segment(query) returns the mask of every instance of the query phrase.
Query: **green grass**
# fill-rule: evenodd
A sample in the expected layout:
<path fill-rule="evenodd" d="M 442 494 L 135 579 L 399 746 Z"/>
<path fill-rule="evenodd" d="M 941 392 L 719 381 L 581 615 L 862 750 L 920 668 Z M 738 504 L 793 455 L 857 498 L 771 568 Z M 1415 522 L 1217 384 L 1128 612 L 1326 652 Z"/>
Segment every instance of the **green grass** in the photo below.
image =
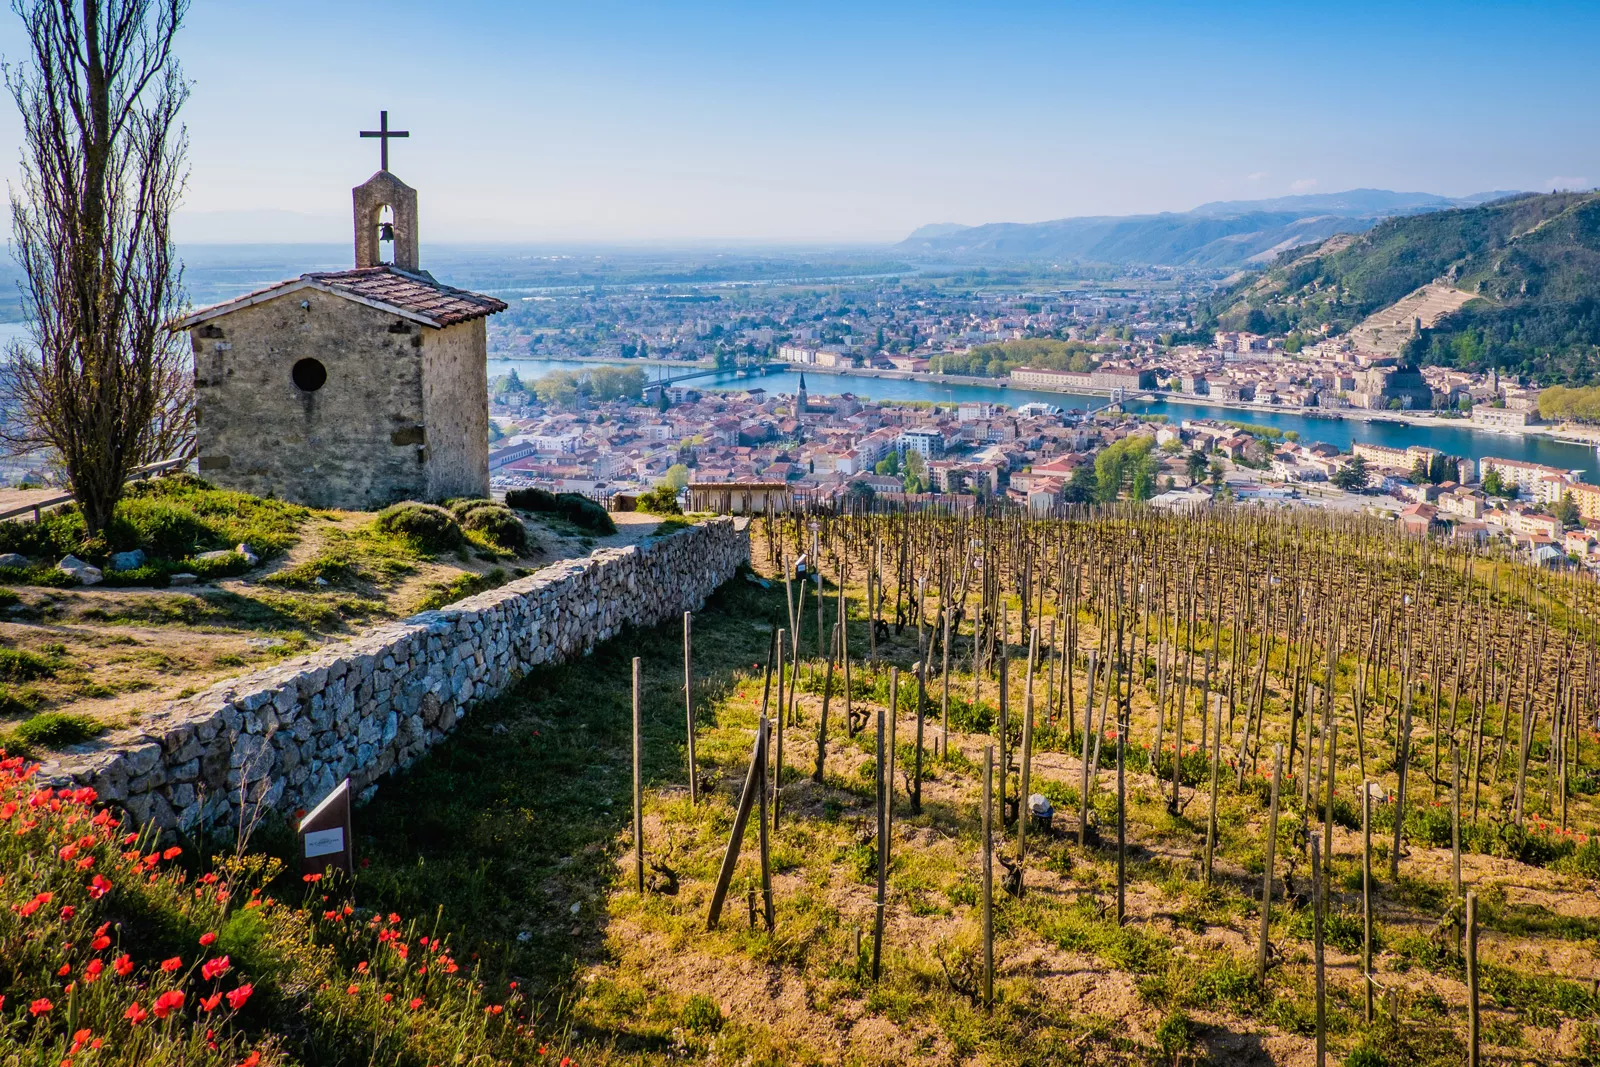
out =
<path fill-rule="evenodd" d="M 111 553 L 142 548 L 156 564 L 188 561 L 193 571 L 193 555 L 246 543 L 263 559 L 282 552 L 297 542 L 301 526 L 313 514 L 307 508 L 239 492 L 220 489 L 187 474 L 176 474 L 131 485 L 100 537 L 89 539 L 81 513 L 71 504 L 45 514 L 38 523 L 16 521 L 0 522 L 0 552 L 15 552 L 32 557 L 40 566 L 0 574 L 0 580 L 31 584 L 64 584 L 52 574 L 54 562 L 70 553 L 102 565 Z M 124 575 L 127 584 L 155 584 L 147 574 L 143 579 Z"/>
<path fill-rule="evenodd" d="M 0 748 L 9 748 L 15 752 L 29 753 L 44 750 L 56 750 L 89 740 L 105 730 L 104 724 L 86 716 L 57 712 L 45 712 L 32 717 L 12 728 L 6 736 L 0 738 Z"/>

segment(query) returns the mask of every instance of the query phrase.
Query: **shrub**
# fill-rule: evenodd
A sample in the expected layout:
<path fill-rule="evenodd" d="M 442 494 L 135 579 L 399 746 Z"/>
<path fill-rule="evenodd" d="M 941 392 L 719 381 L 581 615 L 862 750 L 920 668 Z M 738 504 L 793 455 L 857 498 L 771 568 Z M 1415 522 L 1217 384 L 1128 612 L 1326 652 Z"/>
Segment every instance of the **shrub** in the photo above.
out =
<path fill-rule="evenodd" d="M 557 496 L 557 514 L 580 528 L 601 534 L 616 533 L 616 526 L 607 511 L 600 505 L 586 497 L 575 493 L 564 493 Z"/>
<path fill-rule="evenodd" d="M 461 526 L 449 511 L 437 506 L 414 501 L 404 501 L 379 511 L 373 526 L 381 533 L 403 537 L 421 551 L 432 553 L 452 551 L 463 546 L 464 540 Z"/>
<path fill-rule="evenodd" d="M 118 504 L 106 529 L 107 544 L 111 551 L 124 551 L 139 548 L 160 559 L 180 559 L 201 551 L 233 546 L 221 544 L 221 533 L 206 523 L 188 506 L 155 496 L 146 495 L 124 499 Z"/>
<path fill-rule="evenodd" d="M 641 495 L 637 502 L 639 510 L 650 514 L 663 515 L 682 515 L 682 509 L 678 502 L 678 493 L 668 485 L 662 484 Z"/>
<path fill-rule="evenodd" d="M 514 509 L 535 512 L 552 513 L 557 510 L 557 500 L 555 494 L 540 488 L 531 487 L 509 490 L 505 496 L 506 505 Z"/>
<path fill-rule="evenodd" d="M 529 547 L 527 532 L 522 520 L 510 508 L 487 501 L 466 511 L 461 523 L 465 529 L 480 533 L 497 546 L 520 555 L 526 555 Z"/>
<path fill-rule="evenodd" d="M 452 498 L 444 502 L 442 506 L 446 508 L 460 520 L 464 520 L 472 511 L 485 507 L 501 507 L 499 503 L 491 499 L 485 498 Z"/>
<path fill-rule="evenodd" d="M 184 473 L 131 484 L 107 525 L 102 538 L 88 540 L 82 514 L 70 504 L 43 515 L 39 522 L 0 522 L 0 550 L 53 561 L 70 553 L 101 563 L 109 553 L 140 548 L 156 560 L 181 560 L 202 551 L 231 547 L 244 541 L 265 557 L 293 545 L 299 526 L 311 513 L 304 507 L 218 488 Z M 57 584 L 43 567 L 25 571 L 7 570 L 0 580 L 28 584 Z M 119 584 L 158 584 L 152 581 L 131 582 L 125 579 Z"/>
<path fill-rule="evenodd" d="M 57 749 L 88 740 L 102 732 L 104 728 L 101 724 L 86 716 L 55 712 L 46 712 L 25 721 L 13 729 L 12 735 L 17 741 L 31 748 Z"/>
<path fill-rule="evenodd" d="M 708 997 L 701 995 L 694 995 L 689 998 L 680 1015 L 680 1021 L 684 1028 L 695 1033 L 710 1033 L 719 1029 L 723 1022 L 723 1017 L 720 1009 L 716 1003 Z"/>
<path fill-rule="evenodd" d="M 32 557 L 48 557 L 53 561 L 80 548 L 86 534 L 86 527 L 82 517 L 75 506 L 69 505 L 41 515 L 39 522 L 8 521 L 0 522 L 0 552 L 21 554 Z"/>
<path fill-rule="evenodd" d="M 506 506 L 514 509 L 556 515 L 583 529 L 602 534 L 616 533 L 616 527 L 610 516 L 602 506 L 578 493 L 553 494 L 545 490 L 536 488 L 508 490 L 505 499 Z"/>

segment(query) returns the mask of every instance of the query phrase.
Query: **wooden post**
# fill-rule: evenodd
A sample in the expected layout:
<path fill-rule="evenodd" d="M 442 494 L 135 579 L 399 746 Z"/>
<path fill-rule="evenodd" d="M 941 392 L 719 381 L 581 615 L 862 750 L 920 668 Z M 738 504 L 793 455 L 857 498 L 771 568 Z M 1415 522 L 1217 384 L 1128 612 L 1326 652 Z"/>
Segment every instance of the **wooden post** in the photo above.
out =
<path fill-rule="evenodd" d="M 885 750 L 885 711 L 880 707 L 877 713 L 876 750 L 877 782 L 877 871 L 872 961 L 872 978 L 875 983 L 880 977 L 888 859 L 888 814 L 887 791 L 893 782 L 886 771 L 888 767 Z"/>
<path fill-rule="evenodd" d="M 1462 892 L 1460 830 L 1460 754 L 1459 745 L 1452 739 L 1451 748 L 1452 774 L 1452 876 L 1453 905 L 1460 901 Z"/>
<path fill-rule="evenodd" d="M 637 891 L 642 895 L 644 891 L 644 875 L 642 829 L 642 734 L 641 711 L 641 659 L 635 656 L 632 661 L 632 718 L 633 752 L 632 782 L 633 786 L 632 806 L 634 857 Z"/>
<path fill-rule="evenodd" d="M 1466 898 L 1466 932 L 1469 1039 L 1469 1052 L 1468 1067 L 1480 1067 L 1480 1032 L 1481 1022 L 1479 1006 L 1479 992 L 1477 946 L 1477 900 L 1475 892 L 1468 891 Z"/>
<path fill-rule="evenodd" d="M 1268 830 L 1266 842 L 1266 859 L 1261 906 L 1261 921 L 1258 954 L 1258 982 L 1264 986 L 1268 959 L 1268 943 L 1273 885 L 1279 802 L 1282 768 L 1282 744 L 1274 745 L 1274 761 L 1270 800 Z"/>
<path fill-rule="evenodd" d="M 686 611 L 683 616 L 683 646 L 685 706 L 687 730 L 687 754 L 689 773 L 691 804 L 697 804 L 699 796 L 697 766 L 695 743 L 696 738 L 692 673 L 692 613 Z"/>
<path fill-rule="evenodd" d="M 1207 885 L 1212 883 L 1214 849 L 1217 832 L 1217 818 L 1220 758 L 1220 739 L 1221 729 L 1216 729 L 1213 733 L 1213 747 L 1211 772 L 1209 809 L 1204 857 L 1204 880 Z M 1221 723 L 1221 694 L 1213 694 L 1214 716 L 1216 722 Z"/>
<path fill-rule="evenodd" d="M 1333 855 L 1333 808 L 1335 796 L 1336 776 L 1336 751 L 1338 731 L 1337 721 L 1330 717 L 1325 725 L 1326 736 L 1324 741 L 1327 752 L 1325 771 L 1326 782 L 1325 805 L 1323 816 L 1323 869 L 1330 877 Z"/>
<path fill-rule="evenodd" d="M 763 716 L 752 750 L 751 762 L 736 811 L 736 816 L 720 869 L 708 915 L 707 930 L 716 928 L 737 861 L 749 816 L 754 805 L 755 795 L 763 780 L 762 768 L 765 761 L 765 717 Z"/>
<path fill-rule="evenodd" d="M 1039 628 L 1035 626 L 1031 634 L 1027 676 L 1025 686 L 1025 702 L 1018 827 L 1018 898 L 1022 895 L 1023 865 L 1026 854 L 1026 829 L 1029 816 L 1028 801 L 1030 793 L 1031 765 L 1035 713 L 1034 698 L 1034 670 L 1039 644 Z"/>
<path fill-rule="evenodd" d="M 819 785 L 823 783 L 827 748 L 827 725 L 835 658 L 841 638 L 841 626 L 836 623 L 832 634 L 824 679 L 824 685 L 817 737 L 817 756 L 814 780 Z"/>
<path fill-rule="evenodd" d="M 1125 696 L 1121 694 L 1119 682 L 1119 717 L 1116 755 L 1117 765 L 1117 876 L 1116 921 L 1120 929 L 1125 919 L 1126 855 L 1126 832 L 1125 748 L 1127 728 L 1127 701 L 1131 699 L 1131 692 Z M 1131 690 L 1132 680 L 1131 673 L 1126 681 Z M 1119 646 L 1121 637 L 1119 624 Z"/>
<path fill-rule="evenodd" d="M 1083 723 L 1081 767 L 1079 836 L 1079 845 L 1084 846 L 1086 842 L 1091 777 L 1090 758 L 1090 728 L 1093 717 L 1094 688 L 1097 675 L 1096 666 L 1096 652 L 1091 650 L 1089 654 L 1089 663 L 1086 679 L 1087 693 Z"/>
<path fill-rule="evenodd" d="M 985 749 L 981 820 L 982 826 L 982 931 L 984 957 L 983 994 L 985 1009 L 992 1009 L 993 999 L 994 952 L 993 947 L 993 878 L 992 855 L 992 787 L 994 756 L 994 747 L 991 743 Z"/>
<path fill-rule="evenodd" d="M 1362 783 L 1362 832 L 1363 840 L 1362 863 L 1362 906 L 1363 928 L 1362 967 L 1365 1011 L 1364 1018 L 1366 1025 L 1371 1026 L 1373 1018 L 1372 937 L 1371 884 L 1371 836 L 1370 817 L 1371 805 L 1369 780 Z"/>
<path fill-rule="evenodd" d="M 925 681 L 928 657 L 931 652 L 931 631 L 929 647 L 924 648 L 917 666 L 917 686 L 915 708 L 915 753 L 913 783 L 911 790 L 911 815 L 921 815 L 922 776 L 924 755 L 924 730 L 926 694 Z"/>
<path fill-rule="evenodd" d="M 1313 927 L 1316 1015 L 1316 1067 L 1325 1067 L 1326 1057 L 1326 993 L 1324 955 L 1324 898 L 1320 842 L 1313 837 L 1310 842 L 1313 907 Z"/>
<path fill-rule="evenodd" d="M 775 928 L 775 915 L 771 879 L 768 825 L 765 746 L 763 742 L 763 758 L 760 763 L 759 803 L 760 807 L 758 830 L 761 887 L 765 925 L 770 934 Z M 769 719 L 763 714 L 759 725 L 764 739 L 770 727 Z M 778 710 L 781 718 L 782 707 Z"/>
<path fill-rule="evenodd" d="M 777 831 L 781 814 L 781 780 L 784 756 L 785 688 L 785 652 L 784 645 L 787 632 L 780 628 L 776 635 L 776 741 L 772 782 L 772 830 Z M 798 682 L 798 659 L 793 666 L 796 677 L 793 682 Z"/>
<path fill-rule="evenodd" d="M 1390 858 L 1390 880 L 1397 882 L 1407 793 L 1408 767 L 1410 756 L 1411 712 L 1411 697 L 1409 688 L 1402 688 L 1402 698 L 1404 703 L 1401 713 L 1401 735 L 1399 741 L 1399 760 L 1393 840 Z"/>
<path fill-rule="evenodd" d="M 941 723 L 940 758 L 948 758 L 949 714 L 949 690 L 950 650 L 952 615 L 949 602 L 950 588 L 947 580 L 942 595 L 943 635 L 941 645 L 941 680 L 942 684 L 941 707 Z"/>

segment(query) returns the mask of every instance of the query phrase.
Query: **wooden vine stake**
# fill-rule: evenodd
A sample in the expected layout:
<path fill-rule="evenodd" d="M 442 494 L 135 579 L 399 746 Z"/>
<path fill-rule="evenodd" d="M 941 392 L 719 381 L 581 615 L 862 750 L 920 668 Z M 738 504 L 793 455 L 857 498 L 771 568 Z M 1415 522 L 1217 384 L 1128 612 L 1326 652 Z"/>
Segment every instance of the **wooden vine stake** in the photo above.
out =
<path fill-rule="evenodd" d="M 1094 700 L 1094 688 L 1097 675 L 1096 668 L 1096 652 L 1091 650 L 1089 654 L 1089 662 L 1086 682 L 1087 692 L 1083 723 L 1081 767 L 1079 837 L 1079 845 L 1084 846 L 1087 842 L 1087 828 L 1089 809 L 1091 773 L 1090 760 L 1090 730 Z"/>
<path fill-rule="evenodd" d="M 827 725 L 835 658 L 841 638 L 841 627 L 836 622 L 832 635 L 825 672 L 822 701 L 817 734 L 817 753 L 816 766 L 813 778 L 818 785 L 823 784 L 827 747 Z"/>
<path fill-rule="evenodd" d="M 1326 1067 L 1326 995 L 1324 945 L 1324 897 L 1320 842 L 1313 837 L 1310 841 L 1311 854 L 1313 911 L 1313 937 L 1315 980 L 1316 1026 L 1316 1067 Z"/>
<path fill-rule="evenodd" d="M 1258 982 L 1264 987 L 1268 960 L 1271 911 L 1282 765 L 1282 744 L 1274 745 L 1274 762 L 1270 798 L 1268 829 L 1266 844 L 1266 859 L 1261 906 L 1261 921 L 1258 954 Z"/>
<path fill-rule="evenodd" d="M 1017 852 L 1017 897 L 1021 897 L 1023 890 L 1027 822 L 1030 816 L 1029 807 L 1031 768 L 1035 711 L 1034 700 L 1034 669 L 1038 654 L 1039 630 L 1036 625 L 1032 630 L 1026 680 L 1021 772 L 1018 811 Z"/>
<path fill-rule="evenodd" d="M 772 781 L 772 828 L 775 832 L 779 826 L 781 797 L 782 773 L 784 758 L 785 683 L 785 639 L 788 635 L 785 630 L 779 629 L 776 634 L 776 741 Z M 798 682 L 799 663 L 797 659 L 792 667 L 795 674 L 794 683 Z M 763 802 L 767 794 L 763 791 Z"/>
<path fill-rule="evenodd" d="M 885 712 L 881 707 L 877 711 L 876 734 L 877 797 L 877 870 L 871 978 L 878 982 L 881 972 L 881 957 L 886 901 L 886 878 L 888 863 L 889 794 L 892 790 L 892 780 L 885 750 Z"/>
<path fill-rule="evenodd" d="M 1216 729 L 1213 733 L 1213 748 L 1211 764 L 1210 795 L 1204 855 L 1204 881 L 1207 886 L 1212 883 L 1214 850 L 1217 830 L 1221 729 Z M 1222 694 L 1212 694 L 1213 711 L 1215 720 L 1221 722 Z"/>
<path fill-rule="evenodd" d="M 1371 827 L 1370 823 L 1371 805 L 1370 781 L 1364 780 L 1362 784 L 1362 834 L 1363 840 L 1362 863 L 1362 908 L 1363 930 L 1362 967 L 1365 1012 L 1364 1021 L 1369 1027 L 1373 1022 L 1374 996 L 1372 972 L 1372 929 L 1371 888 L 1372 876 L 1371 853 Z"/>
<path fill-rule="evenodd" d="M 983 1000 L 986 1009 L 992 1009 L 993 1001 L 994 951 L 993 944 L 993 883 L 992 808 L 994 747 L 991 743 L 985 749 L 981 820 L 982 831 L 982 932 L 984 959 L 983 984 Z"/>
<path fill-rule="evenodd" d="M 637 891 L 641 896 L 645 892 L 642 829 L 642 732 L 641 709 L 641 659 L 635 656 L 632 661 L 632 726 L 633 748 L 632 781 L 632 810 L 634 858 Z"/>
<path fill-rule="evenodd" d="M 692 658 L 692 613 L 686 611 L 683 616 L 683 648 L 687 754 L 691 804 L 698 804 L 699 788 L 695 745 L 696 735 L 693 693 Z"/>
<path fill-rule="evenodd" d="M 1465 936 L 1466 940 L 1469 1037 L 1469 1050 L 1468 1067 L 1480 1067 L 1480 1033 L 1481 1021 L 1479 1005 L 1479 983 L 1477 949 L 1478 932 L 1477 925 L 1477 893 L 1468 891 L 1466 898 Z"/>
<path fill-rule="evenodd" d="M 717 926 L 736 865 L 748 820 L 759 792 L 762 823 L 760 830 L 761 845 L 762 878 L 770 902 L 770 872 L 766 847 L 766 767 L 768 748 L 768 711 L 771 688 L 774 648 L 769 646 L 761 712 L 749 770 L 742 791 L 734 823 L 719 872 L 708 914 L 707 929 L 712 930 Z M 772 915 L 769 907 L 769 924 Z"/>

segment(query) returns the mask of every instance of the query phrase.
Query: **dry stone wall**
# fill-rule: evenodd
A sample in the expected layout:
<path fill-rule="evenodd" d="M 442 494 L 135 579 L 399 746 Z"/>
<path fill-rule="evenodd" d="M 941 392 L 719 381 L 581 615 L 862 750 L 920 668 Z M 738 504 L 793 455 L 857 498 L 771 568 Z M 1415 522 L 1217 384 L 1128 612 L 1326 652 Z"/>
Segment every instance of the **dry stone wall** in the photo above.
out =
<path fill-rule="evenodd" d="M 122 803 L 137 821 L 165 828 L 228 827 L 267 809 L 286 814 L 312 806 L 346 776 L 361 799 L 369 797 L 384 774 L 407 767 L 447 736 L 474 703 L 500 694 L 531 668 L 581 656 L 628 626 L 651 626 L 697 608 L 750 557 L 745 523 L 722 517 L 641 546 L 597 551 L 585 559 L 561 562 L 498 589 L 372 631 L 351 641 L 224 683 L 149 716 L 138 726 L 76 748 L 41 768 L 45 781 L 93 786 L 104 800 Z"/>

